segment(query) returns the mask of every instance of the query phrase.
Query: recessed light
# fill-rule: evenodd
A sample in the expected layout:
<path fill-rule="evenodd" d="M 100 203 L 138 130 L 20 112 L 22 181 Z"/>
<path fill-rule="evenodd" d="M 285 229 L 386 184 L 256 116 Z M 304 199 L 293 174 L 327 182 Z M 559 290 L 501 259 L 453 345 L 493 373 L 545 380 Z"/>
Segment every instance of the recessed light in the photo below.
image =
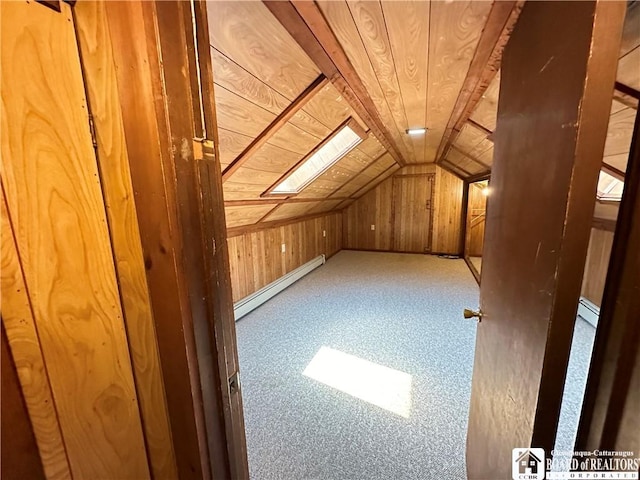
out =
<path fill-rule="evenodd" d="M 417 128 L 410 128 L 406 130 L 406 133 L 410 135 L 422 135 L 426 133 L 427 129 L 424 127 L 419 127 Z"/>

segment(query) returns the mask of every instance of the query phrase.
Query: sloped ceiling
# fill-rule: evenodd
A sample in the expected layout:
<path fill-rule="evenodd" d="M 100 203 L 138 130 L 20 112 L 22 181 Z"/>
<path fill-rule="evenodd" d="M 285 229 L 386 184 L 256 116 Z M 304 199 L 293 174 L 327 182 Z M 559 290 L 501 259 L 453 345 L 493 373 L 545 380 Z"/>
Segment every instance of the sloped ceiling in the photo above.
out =
<path fill-rule="evenodd" d="M 208 4 L 209 30 L 214 73 L 220 156 L 223 172 L 226 215 L 228 228 L 287 219 L 343 208 L 404 165 L 434 163 L 439 145 L 492 5 L 491 1 L 445 2 L 369 2 L 321 1 L 313 5 L 366 90 L 368 99 L 357 98 L 349 87 L 346 92 L 343 71 L 332 73 L 330 79 L 323 78 L 328 68 L 312 58 L 263 2 L 215 2 Z M 297 195 L 286 198 L 264 197 L 265 192 L 350 116 L 367 131 L 367 138 L 359 145 Z M 408 127 L 429 127 L 427 136 L 413 137 L 406 134 Z"/>
<path fill-rule="evenodd" d="M 208 13 L 227 225 L 232 228 L 303 217 L 346 207 L 404 165 L 436 163 L 465 179 L 491 171 L 499 87 L 499 47 L 505 43 L 523 2 L 462 1 L 432 2 L 319 0 L 315 2 L 212 1 L 208 5 Z M 354 118 L 367 133 L 366 139 L 297 195 L 275 198 L 264 194 L 348 118 Z M 620 94 L 614 101 L 604 161 L 617 176 L 624 174 L 635 112 L 629 97 Z M 638 3 L 631 3 L 629 9 L 620 58 L 618 81 L 629 87 L 640 90 L 640 34 L 636 25 L 640 20 Z M 415 137 L 405 134 L 408 127 L 428 127 L 427 135 Z M 471 108 L 459 108 L 466 91 L 472 99 Z M 481 73 L 483 81 L 469 86 Z"/>
<path fill-rule="evenodd" d="M 638 100 L 624 94 L 626 87 L 640 91 L 640 2 L 630 2 L 627 11 L 618 63 L 617 82 L 622 85 L 614 93 L 603 160 L 603 170 L 619 179 L 623 179 L 629 152 Z M 500 81 L 499 71 L 482 95 L 477 104 L 457 135 L 451 135 L 443 159 L 460 175 L 464 177 L 490 172 L 493 155 L 493 139 L 496 123 Z"/>

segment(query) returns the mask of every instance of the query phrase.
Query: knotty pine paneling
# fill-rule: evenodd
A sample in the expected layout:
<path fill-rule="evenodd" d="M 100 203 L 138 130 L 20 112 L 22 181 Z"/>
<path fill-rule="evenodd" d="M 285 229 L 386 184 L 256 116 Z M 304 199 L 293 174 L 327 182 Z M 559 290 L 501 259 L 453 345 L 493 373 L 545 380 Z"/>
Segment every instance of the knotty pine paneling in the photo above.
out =
<path fill-rule="evenodd" d="M 435 187 L 433 232 L 432 245 L 432 252 L 438 253 L 455 254 L 461 254 L 460 249 L 461 221 L 463 186 L 463 181 L 454 175 L 437 166 L 436 171 Z"/>
<path fill-rule="evenodd" d="M 332 213 L 324 216 L 291 223 L 286 225 L 249 232 L 228 238 L 233 296 L 234 303 L 249 295 L 319 255 L 324 254 L 328 257 L 342 249 L 342 213 Z M 281 244 L 285 244 L 286 251 L 282 253 Z M 322 235 L 326 230 L 326 236 Z"/>
<path fill-rule="evenodd" d="M 437 167 L 430 165 L 413 166 L 409 165 L 385 180 L 350 205 L 343 211 L 344 237 L 344 248 L 389 251 L 409 251 L 424 252 L 430 243 L 429 251 L 436 253 L 459 253 L 462 192 L 463 182 L 456 177 Z M 430 199 L 430 209 L 426 209 L 425 214 L 417 216 L 410 212 L 404 212 L 408 203 L 426 204 Z M 403 194 L 407 192 L 411 193 L 411 199 Z M 430 189 L 433 189 L 433 195 L 429 194 Z"/>
<path fill-rule="evenodd" d="M 602 229 L 592 228 L 590 238 L 581 291 L 581 295 L 590 301 L 599 306 L 601 305 L 612 246 L 613 242 L 614 232 Z"/>

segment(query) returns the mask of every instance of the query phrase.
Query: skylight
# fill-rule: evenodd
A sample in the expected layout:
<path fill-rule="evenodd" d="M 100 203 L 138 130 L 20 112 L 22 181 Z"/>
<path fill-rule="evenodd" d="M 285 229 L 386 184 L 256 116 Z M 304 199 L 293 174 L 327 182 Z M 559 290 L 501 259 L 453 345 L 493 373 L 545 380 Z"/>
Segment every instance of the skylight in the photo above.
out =
<path fill-rule="evenodd" d="M 365 133 L 354 120 L 349 119 L 321 143 L 306 157 L 272 189 L 267 193 L 272 194 L 297 194 L 319 176 L 333 165 L 363 140 Z"/>
<path fill-rule="evenodd" d="M 624 186 L 624 182 L 623 182 L 603 171 L 600 172 L 597 189 L 597 199 L 601 201 L 620 201 L 622 196 Z"/>

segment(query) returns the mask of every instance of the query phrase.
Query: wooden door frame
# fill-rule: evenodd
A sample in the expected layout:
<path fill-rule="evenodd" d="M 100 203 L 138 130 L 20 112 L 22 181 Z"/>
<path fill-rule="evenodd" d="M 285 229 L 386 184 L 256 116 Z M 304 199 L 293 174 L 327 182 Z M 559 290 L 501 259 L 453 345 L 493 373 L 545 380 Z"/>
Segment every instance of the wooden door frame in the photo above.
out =
<path fill-rule="evenodd" d="M 468 213 L 469 189 L 472 183 L 474 183 L 485 180 L 489 180 L 490 182 L 491 173 L 490 172 L 463 179 L 463 192 L 461 218 L 461 225 L 460 230 L 461 234 L 459 246 L 460 255 L 464 260 L 479 286 L 480 283 L 481 273 L 475 267 L 470 260 L 466 252 L 467 217 Z M 489 202 L 487 198 L 487 209 Z"/>
<path fill-rule="evenodd" d="M 626 411 L 631 410 L 638 400 L 638 392 L 631 389 L 633 370 L 640 368 L 640 325 L 637 320 L 637 312 L 640 307 L 640 272 L 636 269 L 640 262 L 640 252 L 637 247 L 640 242 L 640 116 L 637 112 L 625 180 L 625 186 L 617 220 L 599 319 L 575 446 L 574 450 L 620 450 L 628 448 L 620 438 L 625 434 L 632 437 L 631 428 L 622 421 Z"/>
<path fill-rule="evenodd" d="M 94 124 L 100 141 L 100 132 L 113 128 L 110 108 L 121 111 L 121 128 L 124 138 L 137 214 L 149 293 L 168 408 L 179 479 L 248 478 L 248 468 L 238 364 L 218 143 L 206 6 L 204 0 L 178 1 L 132 0 L 128 2 L 105 2 L 90 19 L 89 31 L 99 25 L 109 32 L 111 42 L 97 42 L 96 50 L 105 49 L 106 69 L 87 64 L 85 72 L 89 79 L 112 75 L 105 81 L 116 85 L 117 98 L 108 98 L 103 112 L 94 112 Z"/>
<path fill-rule="evenodd" d="M 391 225 L 390 252 L 403 253 L 428 254 L 432 253 L 434 205 L 435 193 L 435 173 L 422 173 L 406 174 L 398 173 L 391 176 Z M 396 210 L 397 205 L 395 191 L 397 178 L 427 178 L 431 183 L 429 218 L 427 236 L 427 249 L 423 252 L 412 252 L 397 250 L 395 247 L 395 232 Z M 376 252 L 381 250 L 372 250 Z"/>

